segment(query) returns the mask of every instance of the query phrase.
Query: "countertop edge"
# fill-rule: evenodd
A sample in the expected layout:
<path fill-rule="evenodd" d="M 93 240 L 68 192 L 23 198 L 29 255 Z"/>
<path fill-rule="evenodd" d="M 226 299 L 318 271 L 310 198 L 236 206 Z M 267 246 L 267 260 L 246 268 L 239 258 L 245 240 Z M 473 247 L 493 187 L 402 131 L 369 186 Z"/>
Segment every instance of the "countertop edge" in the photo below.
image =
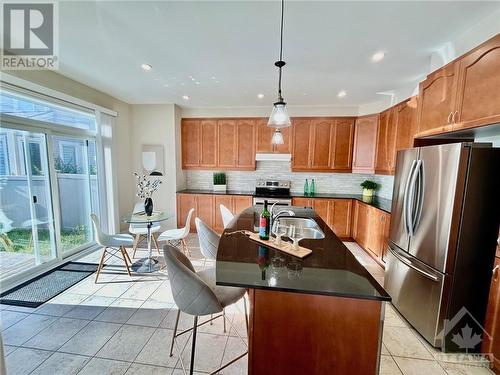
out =
<path fill-rule="evenodd" d="M 374 196 L 374 202 L 366 202 L 361 194 L 325 193 L 319 193 L 313 196 L 308 196 L 298 193 L 291 193 L 291 198 L 332 199 L 353 199 L 366 204 L 390 214 L 391 214 L 391 209 L 392 201 L 386 198 Z M 184 189 L 176 192 L 178 194 L 195 194 L 218 195 L 230 195 L 255 196 L 255 191 L 241 191 L 237 190 L 217 191 L 206 189 Z"/>

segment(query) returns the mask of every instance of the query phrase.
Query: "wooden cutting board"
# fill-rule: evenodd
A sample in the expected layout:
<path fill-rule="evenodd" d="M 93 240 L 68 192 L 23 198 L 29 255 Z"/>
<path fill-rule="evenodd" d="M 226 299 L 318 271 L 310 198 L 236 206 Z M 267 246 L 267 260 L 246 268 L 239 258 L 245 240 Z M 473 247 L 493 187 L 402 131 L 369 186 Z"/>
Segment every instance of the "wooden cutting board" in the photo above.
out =
<path fill-rule="evenodd" d="M 277 245 L 274 238 L 270 238 L 270 240 L 261 240 L 258 233 L 254 233 L 250 231 L 244 231 L 244 234 L 248 236 L 252 240 L 268 247 L 270 247 L 280 251 L 282 251 L 290 255 L 300 258 L 304 258 L 312 253 L 312 250 L 303 247 L 299 245 L 299 247 L 297 250 L 293 249 L 293 244 L 282 240 L 280 245 Z"/>

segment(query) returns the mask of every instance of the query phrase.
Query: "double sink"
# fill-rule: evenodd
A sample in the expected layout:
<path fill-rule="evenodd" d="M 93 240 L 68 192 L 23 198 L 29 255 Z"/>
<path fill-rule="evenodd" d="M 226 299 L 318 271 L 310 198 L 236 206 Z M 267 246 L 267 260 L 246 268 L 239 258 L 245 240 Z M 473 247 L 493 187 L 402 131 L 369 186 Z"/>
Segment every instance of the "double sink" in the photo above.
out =
<path fill-rule="evenodd" d="M 273 232 L 274 234 L 277 224 L 287 233 L 282 236 L 284 236 L 292 238 L 291 231 L 293 227 L 296 235 L 292 236 L 296 238 L 307 239 L 324 239 L 325 235 L 316 222 L 316 221 L 310 218 L 302 218 L 290 216 L 282 216 L 273 221 Z"/>

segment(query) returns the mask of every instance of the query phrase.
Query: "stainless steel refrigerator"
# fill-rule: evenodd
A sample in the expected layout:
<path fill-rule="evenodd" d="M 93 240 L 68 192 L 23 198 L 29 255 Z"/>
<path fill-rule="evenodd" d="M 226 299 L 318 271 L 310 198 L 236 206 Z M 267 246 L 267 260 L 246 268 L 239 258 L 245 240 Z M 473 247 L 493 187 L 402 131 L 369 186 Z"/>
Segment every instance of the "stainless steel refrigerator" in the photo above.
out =
<path fill-rule="evenodd" d="M 457 324 L 453 318 L 465 308 L 480 325 L 484 322 L 486 307 L 500 219 L 500 150 L 488 144 L 462 143 L 453 143 L 403 150 L 397 153 L 391 220 L 390 237 L 387 254 L 384 286 L 392 298 L 392 303 L 417 331 L 433 346 L 445 349 L 446 333 L 452 329 L 446 325 Z"/>

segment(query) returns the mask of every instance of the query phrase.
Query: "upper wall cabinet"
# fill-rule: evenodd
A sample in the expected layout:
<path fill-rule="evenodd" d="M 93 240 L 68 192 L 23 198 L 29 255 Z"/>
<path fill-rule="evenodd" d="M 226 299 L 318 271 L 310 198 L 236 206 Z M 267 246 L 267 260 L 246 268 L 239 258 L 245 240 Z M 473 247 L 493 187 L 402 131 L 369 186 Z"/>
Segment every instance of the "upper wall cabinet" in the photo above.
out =
<path fill-rule="evenodd" d="M 500 122 L 500 33 L 494 37 L 463 56 L 429 75 L 426 80 L 420 83 L 419 89 L 418 112 L 418 133 L 419 137 L 486 125 Z"/>
<path fill-rule="evenodd" d="M 352 171 L 354 173 L 374 173 L 375 171 L 376 148 L 379 117 L 378 115 L 372 115 L 368 116 L 364 116 L 356 119 L 355 128 L 353 152 Z"/>
<path fill-rule="evenodd" d="M 346 172 L 350 172 L 352 167 L 352 146 L 354 131 L 354 118 L 297 118 L 292 120 L 292 138 L 293 142 L 292 151 L 292 171 L 301 171 Z"/>
<path fill-rule="evenodd" d="M 453 116 L 455 110 L 456 90 L 458 83 L 458 63 L 452 63 L 428 75 L 426 80 L 422 81 L 419 86 L 419 95 L 418 120 L 419 128 L 418 132 L 420 136 L 431 135 L 452 130 Z"/>
<path fill-rule="evenodd" d="M 281 131 L 284 140 L 284 144 L 280 145 L 274 145 L 271 143 L 273 134 L 275 129 L 267 126 L 268 120 L 267 118 L 258 118 L 257 121 L 257 140 L 256 153 L 282 153 L 289 154 L 291 151 L 291 128 L 289 127 L 281 129 Z"/>
<path fill-rule="evenodd" d="M 453 130 L 475 127 L 500 122 L 500 34 L 499 34 L 463 57 L 459 63 L 459 75 L 457 96 Z"/>
<path fill-rule="evenodd" d="M 182 161 L 183 169 L 210 169 L 233 170 L 255 170 L 256 123 L 257 119 L 183 119 L 181 127 L 182 147 Z"/>
<path fill-rule="evenodd" d="M 397 130 L 397 111 L 396 107 L 393 107 L 381 113 L 379 117 L 379 125 L 377 135 L 376 160 L 375 163 L 375 172 L 379 174 L 393 174 L 395 167 L 396 134 Z"/>
<path fill-rule="evenodd" d="M 405 149 L 413 147 L 414 140 L 414 136 L 416 132 L 416 127 L 418 99 L 414 96 L 396 106 L 397 116 L 396 146 L 396 151 Z"/>

